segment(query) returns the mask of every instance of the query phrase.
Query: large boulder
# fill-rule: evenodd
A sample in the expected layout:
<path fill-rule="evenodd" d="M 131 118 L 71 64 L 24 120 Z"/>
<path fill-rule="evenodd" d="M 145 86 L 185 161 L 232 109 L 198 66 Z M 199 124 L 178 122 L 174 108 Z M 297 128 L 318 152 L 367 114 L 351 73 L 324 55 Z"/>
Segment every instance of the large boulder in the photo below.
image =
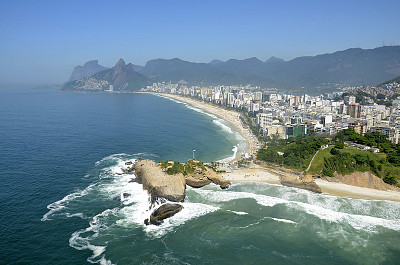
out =
<path fill-rule="evenodd" d="M 159 198 L 160 198 L 175 202 L 183 202 L 185 198 L 186 181 L 182 174 L 169 175 L 165 172 L 153 161 L 145 159 L 140 159 L 134 166 L 136 178 L 138 182 L 142 184 L 144 189 L 148 191 L 151 195 L 152 202 L 154 202 Z"/>
<path fill-rule="evenodd" d="M 150 224 L 159 225 L 163 222 L 163 220 L 170 217 L 174 215 L 183 209 L 183 205 L 177 204 L 167 203 L 160 206 L 160 207 L 153 211 L 154 212 L 150 215 L 150 219 L 151 220 L 147 219 L 144 221 L 146 225 Z"/>

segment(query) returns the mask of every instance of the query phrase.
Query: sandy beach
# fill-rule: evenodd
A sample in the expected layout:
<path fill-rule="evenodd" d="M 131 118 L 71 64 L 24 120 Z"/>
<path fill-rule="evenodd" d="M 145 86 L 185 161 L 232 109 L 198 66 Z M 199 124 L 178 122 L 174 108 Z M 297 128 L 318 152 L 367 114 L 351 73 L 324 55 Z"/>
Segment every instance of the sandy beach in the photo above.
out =
<path fill-rule="evenodd" d="M 400 201 L 400 191 L 385 191 L 373 189 L 354 186 L 348 185 L 341 183 L 329 182 L 325 180 L 319 179 L 314 180 L 321 189 L 322 193 L 342 197 L 346 197 L 359 199 L 378 200 L 383 200 Z M 280 185 L 280 178 L 276 175 L 263 168 L 250 168 L 246 169 L 236 169 L 231 172 L 227 173 L 223 173 L 222 176 L 232 182 L 260 182 L 270 184 L 276 184 Z"/>
<path fill-rule="evenodd" d="M 172 98 L 180 101 L 185 102 L 195 107 L 203 110 L 207 112 L 215 115 L 231 124 L 240 135 L 245 139 L 247 143 L 247 147 L 245 151 L 249 156 L 255 156 L 260 145 L 259 141 L 253 134 L 250 129 L 245 127 L 242 123 L 240 119 L 240 114 L 237 112 L 219 107 L 197 100 L 182 96 L 169 94 L 152 93 L 150 94 L 155 94 L 163 96 Z M 236 159 L 233 161 L 240 159 L 241 154 L 238 153 Z"/>
<path fill-rule="evenodd" d="M 261 145 L 249 129 L 244 127 L 239 117 L 241 115 L 234 111 L 228 110 L 197 100 L 177 95 L 168 94 L 150 93 L 153 94 L 157 94 L 175 99 L 189 104 L 195 107 L 217 116 L 233 125 L 237 132 L 246 140 L 248 145 L 245 151 L 250 155 L 255 155 L 258 149 Z M 383 200 L 400 201 L 400 191 L 385 191 L 348 185 L 341 183 L 330 182 L 320 179 L 314 180 L 321 189 L 322 193 L 343 197 L 374 200 Z M 280 180 L 279 173 L 279 169 L 269 169 L 253 164 L 251 168 L 235 169 L 221 175 L 232 182 L 259 182 L 271 184 L 276 184 L 280 185 Z M 230 161 L 233 162 L 241 158 L 239 153 L 234 161 Z"/>

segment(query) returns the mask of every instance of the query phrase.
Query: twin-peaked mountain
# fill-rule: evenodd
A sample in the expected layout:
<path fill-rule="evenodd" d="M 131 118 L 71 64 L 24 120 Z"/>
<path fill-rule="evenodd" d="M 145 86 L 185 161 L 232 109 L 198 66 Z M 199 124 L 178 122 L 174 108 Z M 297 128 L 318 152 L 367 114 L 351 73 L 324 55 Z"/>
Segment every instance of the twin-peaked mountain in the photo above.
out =
<path fill-rule="evenodd" d="M 264 62 L 254 57 L 243 60 L 232 59 L 227 61 L 214 60 L 208 63 L 193 63 L 176 58 L 172 59 L 157 59 L 149 61 L 143 67 L 135 66 L 137 71 L 133 70 L 132 64 L 118 66 L 119 63 L 114 67 L 77 81 L 88 79 L 100 81 L 104 80 L 113 85 L 115 89 L 139 89 L 147 83 L 166 81 L 177 82 L 184 80 L 190 85 L 249 85 L 267 87 L 274 87 L 280 89 L 298 89 L 315 92 L 323 86 L 330 88 L 336 85 L 349 85 L 353 86 L 364 85 L 376 85 L 400 75 L 400 46 L 389 46 L 372 49 L 366 49 L 354 48 L 327 54 L 300 57 L 287 61 L 273 57 Z M 116 75 L 119 71 L 125 72 Z"/>
<path fill-rule="evenodd" d="M 74 91 L 102 91 L 106 90 L 121 91 L 134 91 L 139 89 L 149 84 L 149 78 L 142 74 L 135 71 L 132 63 L 125 64 L 124 60 L 120 59 L 114 67 L 101 71 L 96 72 L 93 75 L 84 77 L 78 80 L 70 81 L 64 85 L 63 90 Z"/>

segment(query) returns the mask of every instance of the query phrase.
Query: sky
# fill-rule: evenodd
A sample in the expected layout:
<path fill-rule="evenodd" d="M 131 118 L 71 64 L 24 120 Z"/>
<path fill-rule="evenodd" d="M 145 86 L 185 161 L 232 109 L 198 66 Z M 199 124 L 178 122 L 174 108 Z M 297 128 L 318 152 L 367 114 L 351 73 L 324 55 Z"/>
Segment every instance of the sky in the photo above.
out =
<path fill-rule="evenodd" d="M 350 48 L 358 47 L 369 49 L 387 45 L 400 45 L 400 0 L 375 1 L 331 0 L 223 1 L 219 0 L 185 1 L 166 0 L 162 1 L 108 1 L 68 0 L 36 1 L 2 0 L 0 6 L 0 84 L 30 83 L 41 84 L 60 84 L 67 81 L 74 67 L 96 58 L 102 66 L 112 67 L 121 58 L 134 64 L 143 65 L 149 60 L 160 58 L 176 58 L 196 62 L 208 62 L 214 59 L 224 60 L 256 57 L 263 61 L 273 56 L 289 60 L 296 57 L 329 53 Z"/>

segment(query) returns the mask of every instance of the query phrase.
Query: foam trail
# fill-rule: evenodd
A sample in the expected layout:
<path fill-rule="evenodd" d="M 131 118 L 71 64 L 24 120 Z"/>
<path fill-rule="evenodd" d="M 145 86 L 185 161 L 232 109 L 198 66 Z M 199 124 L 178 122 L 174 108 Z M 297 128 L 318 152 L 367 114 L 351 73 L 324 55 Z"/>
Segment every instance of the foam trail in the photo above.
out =
<path fill-rule="evenodd" d="M 376 232 L 376 227 L 383 227 L 391 230 L 400 231 L 400 220 L 396 219 L 387 219 L 365 215 L 346 213 L 335 210 L 325 208 L 321 206 L 297 201 L 291 201 L 284 199 L 263 195 L 245 192 L 225 191 L 199 190 L 193 190 L 202 195 L 206 199 L 216 202 L 225 202 L 237 199 L 250 198 L 254 199 L 259 204 L 268 207 L 272 207 L 279 204 L 285 205 L 287 207 L 302 211 L 310 215 L 312 215 L 322 220 L 338 223 L 347 223 L 355 229 L 371 232 Z"/>
<path fill-rule="evenodd" d="M 95 238 L 98 237 L 100 230 L 106 228 L 105 224 L 102 222 L 102 218 L 104 218 L 111 214 L 115 213 L 116 209 L 108 209 L 93 217 L 92 221 L 88 223 L 90 224 L 88 228 L 77 231 L 72 234 L 69 240 L 69 245 L 74 248 L 78 250 L 91 250 L 94 254 L 86 260 L 91 263 L 112 264 L 111 261 L 105 259 L 104 252 L 106 250 L 106 246 L 97 246 L 90 244 L 90 241 Z M 85 237 L 81 236 L 81 235 L 86 233 L 93 233 L 89 236 Z"/>
<path fill-rule="evenodd" d="M 70 201 L 84 196 L 88 194 L 93 188 L 95 184 L 92 184 L 83 190 L 79 192 L 75 192 L 66 196 L 62 199 L 58 201 L 52 203 L 47 206 L 47 210 L 48 208 L 50 210 L 45 214 L 43 216 L 40 221 L 44 221 L 51 220 L 49 217 L 54 214 L 66 208 L 66 207 Z M 67 218 L 68 217 L 78 216 L 82 218 L 84 214 L 67 214 Z"/>
<path fill-rule="evenodd" d="M 294 224 L 298 224 L 297 223 L 291 220 L 285 219 L 283 219 L 270 217 L 268 218 L 279 222 L 281 222 Z"/>
<path fill-rule="evenodd" d="M 223 124 L 221 119 L 216 119 L 212 121 L 214 122 L 213 123 L 220 127 L 225 131 L 229 133 L 233 134 L 233 133 L 232 129 L 228 126 L 224 124 Z"/>
<path fill-rule="evenodd" d="M 248 215 L 248 213 L 246 212 L 237 211 L 227 210 L 229 212 L 236 213 L 234 214 L 241 215 Z"/>
<path fill-rule="evenodd" d="M 236 158 L 238 150 L 238 146 L 240 145 L 235 145 L 232 150 L 233 151 L 233 155 L 217 161 L 217 162 L 224 163 L 234 160 Z"/>

